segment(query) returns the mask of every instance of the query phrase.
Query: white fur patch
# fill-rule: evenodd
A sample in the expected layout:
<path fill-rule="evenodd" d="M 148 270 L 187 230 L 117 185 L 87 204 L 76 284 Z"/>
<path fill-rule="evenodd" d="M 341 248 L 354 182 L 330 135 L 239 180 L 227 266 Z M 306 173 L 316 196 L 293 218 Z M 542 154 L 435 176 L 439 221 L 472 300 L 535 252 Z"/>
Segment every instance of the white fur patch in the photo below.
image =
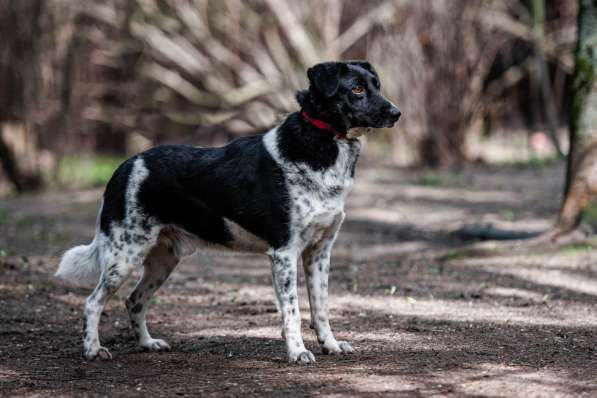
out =
<path fill-rule="evenodd" d="M 312 242 L 321 239 L 324 233 L 338 218 L 344 216 L 344 201 L 353 183 L 352 168 L 360 149 L 360 143 L 356 141 L 349 141 L 337 138 L 338 154 L 335 164 L 331 167 L 323 170 L 314 170 L 309 166 L 303 163 L 288 162 L 282 156 L 279 150 L 277 136 L 278 132 L 277 128 L 269 131 L 263 138 L 266 149 L 283 170 L 286 178 L 290 199 L 290 239 L 288 246 L 294 246 L 299 252 Z"/>

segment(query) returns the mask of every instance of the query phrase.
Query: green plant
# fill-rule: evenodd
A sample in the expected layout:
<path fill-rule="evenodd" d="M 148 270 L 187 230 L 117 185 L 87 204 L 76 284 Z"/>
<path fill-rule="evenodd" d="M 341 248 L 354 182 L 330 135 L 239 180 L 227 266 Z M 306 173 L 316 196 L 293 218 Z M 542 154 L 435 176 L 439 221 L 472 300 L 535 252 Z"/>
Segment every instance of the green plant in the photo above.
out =
<path fill-rule="evenodd" d="M 59 163 L 56 175 L 56 183 L 60 186 L 65 186 L 79 188 L 85 188 L 101 186 L 106 184 L 123 159 L 119 157 L 102 155 L 103 156 L 85 157 L 65 157 Z"/>

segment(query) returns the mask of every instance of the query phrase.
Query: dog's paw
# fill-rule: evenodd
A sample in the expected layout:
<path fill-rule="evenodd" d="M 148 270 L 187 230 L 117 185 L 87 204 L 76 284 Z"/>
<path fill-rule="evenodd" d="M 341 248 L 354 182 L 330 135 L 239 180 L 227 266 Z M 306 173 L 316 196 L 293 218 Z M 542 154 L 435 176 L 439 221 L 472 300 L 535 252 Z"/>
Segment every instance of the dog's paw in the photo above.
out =
<path fill-rule="evenodd" d="M 352 347 L 348 342 L 344 341 L 328 340 L 322 346 L 322 353 L 326 355 L 343 354 L 347 354 L 355 352 Z"/>
<path fill-rule="evenodd" d="M 140 342 L 141 347 L 149 351 L 167 351 L 171 350 L 171 348 L 169 344 L 163 340 L 159 339 L 150 339 L 141 343 Z"/>
<path fill-rule="evenodd" d="M 289 363 L 307 364 L 311 364 L 316 362 L 315 358 L 312 352 L 308 351 L 309 350 L 305 350 L 303 351 L 298 351 L 294 353 L 290 353 L 289 356 Z"/>
<path fill-rule="evenodd" d="M 102 360 L 109 360 L 113 359 L 111 354 L 107 348 L 100 346 L 96 346 L 98 347 L 92 347 L 85 349 L 84 354 L 83 354 L 86 359 L 91 360 L 98 358 Z"/>

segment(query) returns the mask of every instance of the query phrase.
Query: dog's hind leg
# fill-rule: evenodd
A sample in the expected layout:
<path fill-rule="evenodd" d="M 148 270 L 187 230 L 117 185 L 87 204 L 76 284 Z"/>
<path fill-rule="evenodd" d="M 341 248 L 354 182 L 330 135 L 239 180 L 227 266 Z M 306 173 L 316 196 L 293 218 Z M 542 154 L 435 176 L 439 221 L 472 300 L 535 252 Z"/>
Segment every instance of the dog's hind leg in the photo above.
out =
<path fill-rule="evenodd" d="M 337 218 L 334 223 L 326 232 L 321 239 L 307 248 L 303 254 L 303 265 L 307 282 L 307 287 L 309 298 L 311 317 L 311 325 L 315 329 L 318 341 L 321 345 L 323 354 L 350 353 L 354 351 L 350 344 L 344 341 L 337 341 L 331 329 L 329 321 L 328 298 L 328 278 L 329 274 L 331 250 L 336 237 L 337 232 L 343 220 L 343 215 Z"/>
<path fill-rule="evenodd" d="M 84 317 L 84 356 L 88 359 L 94 359 L 99 356 L 101 360 L 111 359 L 112 357 L 108 349 L 100 345 L 98 327 L 102 312 L 106 304 L 110 298 L 121 286 L 130 275 L 134 267 L 133 263 L 127 261 L 123 258 L 114 258 L 103 271 L 98 284 L 86 301 Z"/>
<path fill-rule="evenodd" d="M 164 340 L 152 338 L 147 329 L 145 316 L 149 300 L 156 290 L 162 285 L 179 262 L 179 258 L 176 254 L 170 242 L 161 241 L 155 246 L 154 246 L 145 259 L 143 275 L 134 290 L 126 301 L 126 307 L 127 307 L 132 326 L 140 346 L 151 351 L 168 350 L 171 348 Z"/>
<path fill-rule="evenodd" d="M 111 353 L 105 348 L 100 345 L 98 326 L 103 309 L 110 298 L 123 284 L 135 268 L 141 267 L 148 252 L 157 240 L 158 231 L 154 229 L 148 231 L 146 235 L 137 237 L 135 241 L 126 245 L 118 243 L 121 235 L 131 232 L 123 229 L 122 231 L 113 232 L 111 239 L 104 241 L 100 249 L 100 260 L 103 265 L 99 283 L 86 301 L 84 317 L 84 356 L 88 359 L 93 359 L 99 356 L 102 359 L 111 359 Z"/>

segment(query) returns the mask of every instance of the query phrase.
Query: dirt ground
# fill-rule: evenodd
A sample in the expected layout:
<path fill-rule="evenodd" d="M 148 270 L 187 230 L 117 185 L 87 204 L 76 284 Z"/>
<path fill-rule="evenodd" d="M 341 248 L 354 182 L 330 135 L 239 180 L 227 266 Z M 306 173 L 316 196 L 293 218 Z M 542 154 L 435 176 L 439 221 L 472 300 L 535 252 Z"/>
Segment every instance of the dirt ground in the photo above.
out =
<path fill-rule="evenodd" d="M 114 360 L 86 362 L 81 356 L 81 309 L 90 289 L 70 286 L 53 278 L 59 254 L 73 245 L 91 240 L 100 190 L 46 193 L 0 201 L 0 396 L 329 396 L 441 396 L 540 397 L 597 396 L 597 259 L 596 240 L 560 246 L 530 247 L 514 243 L 480 243 L 465 241 L 457 232 L 463 225 L 491 223 L 515 231 L 541 231 L 549 226 L 558 208 L 564 167 L 562 163 L 539 167 L 484 167 L 436 174 L 383 168 L 361 168 L 346 210 L 348 216 L 334 252 L 330 288 L 331 321 L 338 338 L 349 340 L 358 352 L 346 357 L 323 356 L 308 325 L 308 302 L 301 284 L 301 306 L 306 344 L 316 355 L 317 363 L 311 366 L 288 365 L 279 329 L 268 262 L 264 256 L 203 252 L 184 261 L 157 295 L 147 315 L 151 333 L 173 345 L 170 353 L 144 353 L 135 346 L 122 299 L 132 289 L 133 279 L 107 306 L 100 329 L 103 343 L 111 350 Z"/>

